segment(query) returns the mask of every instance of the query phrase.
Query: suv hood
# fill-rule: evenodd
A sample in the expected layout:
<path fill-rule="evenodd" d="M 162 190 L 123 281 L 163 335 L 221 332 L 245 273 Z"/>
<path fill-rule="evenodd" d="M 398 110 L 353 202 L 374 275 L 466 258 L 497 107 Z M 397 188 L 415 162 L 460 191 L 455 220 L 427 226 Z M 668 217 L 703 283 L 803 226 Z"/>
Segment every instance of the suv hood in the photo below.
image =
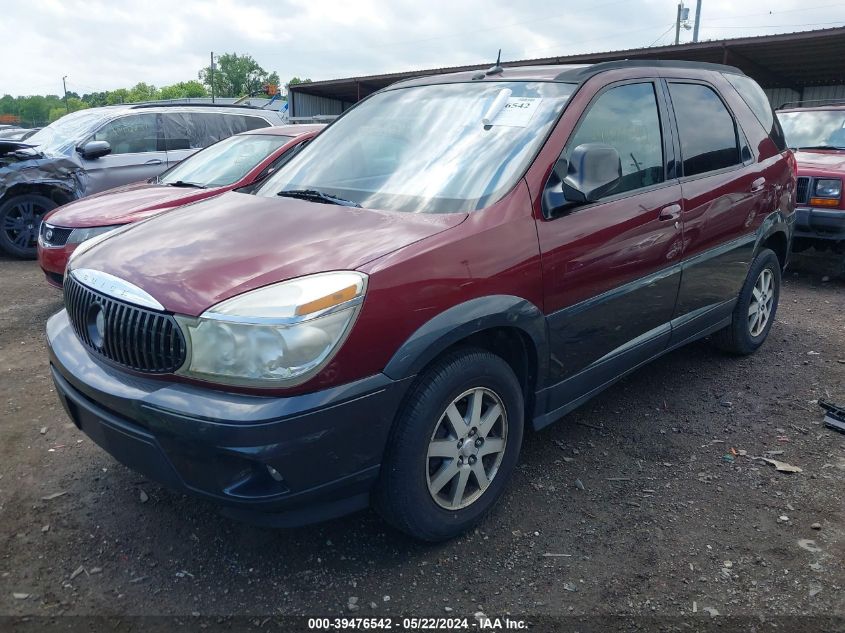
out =
<path fill-rule="evenodd" d="M 355 269 L 381 256 L 458 225 L 466 219 L 467 214 L 420 214 L 389 212 L 339 206 L 286 198 L 272 198 L 230 192 L 157 216 L 106 239 L 74 259 L 72 268 L 86 268 L 111 274 L 146 291 L 170 311 L 195 316 L 221 301 L 250 290 L 277 282 L 319 272 Z"/>
<path fill-rule="evenodd" d="M 841 150 L 801 150 L 793 152 L 799 168 L 799 175 L 805 175 L 816 176 L 814 175 L 841 177 L 845 174 L 845 151 Z"/>
<path fill-rule="evenodd" d="M 140 182 L 113 189 L 84 198 L 66 205 L 49 214 L 45 219 L 52 225 L 71 228 L 115 225 L 138 221 L 158 212 L 219 193 L 218 189 L 182 188 L 144 182 Z"/>

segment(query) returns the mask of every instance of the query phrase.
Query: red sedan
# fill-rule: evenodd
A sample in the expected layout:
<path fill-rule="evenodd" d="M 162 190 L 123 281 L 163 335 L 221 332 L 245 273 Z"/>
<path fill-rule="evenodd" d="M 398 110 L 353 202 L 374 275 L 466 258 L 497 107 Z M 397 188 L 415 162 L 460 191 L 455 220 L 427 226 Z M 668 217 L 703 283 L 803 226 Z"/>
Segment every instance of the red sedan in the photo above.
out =
<path fill-rule="evenodd" d="M 325 125 L 289 125 L 257 129 L 227 138 L 191 156 L 154 179 L 119 187 L 65 205 L 46 215 L 40 229 L 37 249 L 39 263 L 51 285 L 61 288 L 68 258 L 80 243 L 123 225 L 145 219 L 168 210 L 258 182 L 274 171 L 293 156 L 296 150 L 322 130 Z"/>

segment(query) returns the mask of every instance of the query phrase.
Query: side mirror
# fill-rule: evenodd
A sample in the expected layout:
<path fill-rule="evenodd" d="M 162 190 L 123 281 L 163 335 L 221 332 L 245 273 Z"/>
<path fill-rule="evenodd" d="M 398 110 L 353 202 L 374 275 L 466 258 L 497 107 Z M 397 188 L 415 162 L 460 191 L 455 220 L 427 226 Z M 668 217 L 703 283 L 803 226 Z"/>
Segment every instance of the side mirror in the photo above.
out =
<path fill-rule="evenodd" d="M 609 145 L 598 143 L 586 143 L 578 146 L 573 150 L 568 162 L 566 175 L 562 183 L 563 193 L 567 201 L 578 204 L 596 202 L 613 190 L 622 178 L 621 159 L 619 153 L 615 148 Z"/>
<path fill-rule="evenodd" d="M 111 153 L 111 147 L 107 141 L 89 141 L 84 145 L 77 148 L 77 151 L 86 159 L 96 159 Z"/>

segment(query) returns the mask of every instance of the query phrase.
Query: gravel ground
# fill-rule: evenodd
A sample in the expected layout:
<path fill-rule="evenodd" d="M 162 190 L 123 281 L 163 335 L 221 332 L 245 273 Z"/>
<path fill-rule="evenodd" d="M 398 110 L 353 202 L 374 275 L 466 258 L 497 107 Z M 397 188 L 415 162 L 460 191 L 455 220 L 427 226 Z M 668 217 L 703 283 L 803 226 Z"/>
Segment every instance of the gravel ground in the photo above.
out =
<path fill-rule="evenodd" d="M 168 491 L 119 465 L 77 430 L 62 411 L 48 377 L 43 324 L 61 306 L 59 294 L 46 286 L 34 262 L 0 261 L 0 615 L 238 614 L 409 615 L 561 615 L 676 616 L 680 614 L 845 616 L 845 504 L 845 436 L 823 428 L 816 398 L 828 396 L 845 403 L 845 280 L 823 277 L 825 260 L 808 258 L 786 275 L 781 304 L 769 341 L 754 357 L 727 358 L 703 342 L 678 351 L 639 371 L 556 425 L 527 437 L 516 476 L 502 502 L 474 533 L 437 546 L 417 544 L 387 527 L 371 511 L 300 530 L 263 530 L 223 519 L 210 504 Z M 751 456 L 768 456 L 802 468 L 802 473 L 785 474 Z"/>

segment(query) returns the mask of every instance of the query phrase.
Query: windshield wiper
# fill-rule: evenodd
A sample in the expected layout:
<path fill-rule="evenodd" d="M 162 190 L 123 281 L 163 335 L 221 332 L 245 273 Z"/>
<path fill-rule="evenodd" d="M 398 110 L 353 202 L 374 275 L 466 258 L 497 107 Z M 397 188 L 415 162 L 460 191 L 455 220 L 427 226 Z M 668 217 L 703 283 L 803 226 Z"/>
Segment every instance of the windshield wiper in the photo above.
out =
<path fill-rule="evenodd" d="M 816 150 L 833 149 L 833 150 L 844 149 L 836 146 L 828 145 L 816 145 L 814 146 L 802 146 L 795 149 L 800 150 Z"/>
<path fill-rule="evenodd" d="M 176 187 L 195 188 L 205 189 L 206 187 L 202 185 L 195 183 L 179 180 L 175 181 L 166 183 L 167 185 Z"/>
<path fill-rule="evenodd" d="M 303 189 L 299 190 L 282 190 L 275 195 L 282 197 L 288 197 L 338 205 L 352 207 L 361 207 L 361 205 L 353 201 L 342 198 L 316 190 L 310 189 Z"/>

